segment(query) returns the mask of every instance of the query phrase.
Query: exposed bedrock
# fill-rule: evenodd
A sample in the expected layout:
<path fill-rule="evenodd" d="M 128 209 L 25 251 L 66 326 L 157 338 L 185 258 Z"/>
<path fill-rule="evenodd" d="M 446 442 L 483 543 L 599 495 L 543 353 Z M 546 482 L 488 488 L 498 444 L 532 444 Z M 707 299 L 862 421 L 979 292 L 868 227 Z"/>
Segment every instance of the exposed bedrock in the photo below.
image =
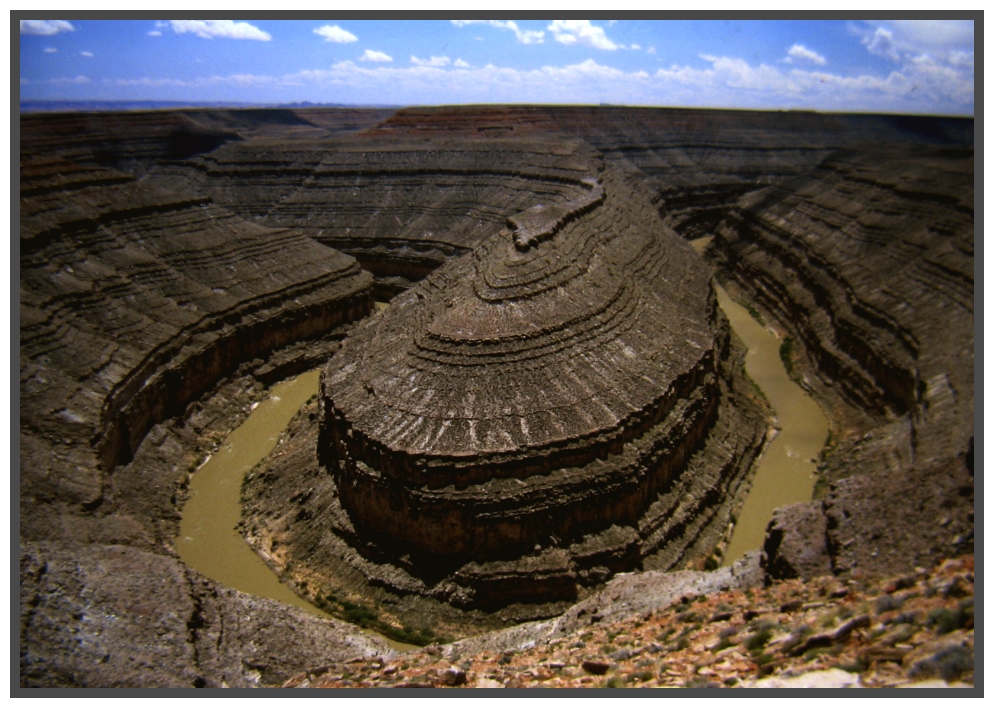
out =
<path fill-rule="evenodd" d="M 192 191 L 174 191 L 97 163 L 94 156 L 106 132 L 87 132 L 87 120 L 100 124 L 107 133 L 130 117 L 59 117 L 29 119 L 22 139 L 20 221 L 21 502 L 26 528 L 39 528 L 27 519 L 45 513 L 47 503 L 64 504 L 87 512 L 110 500 L 109 475 L 116 465 L 129 461 L 151 427 L 178 414 L 242 364 L 291 344 L 324 335 L 336 326 L 367 314 L 372 307 L 372 280 L 353 259 L 317 243 L 293 230 L 268 228 L 249 223 Z M 89 161 L 78 161 L 58 155 L 56 137 L 74 126 L 78 134 L 64 146 L 66 152 Z M 130 134 L 122 128 L 120 139 L 147 139 L 159 128 L 144 125 Z M 180 118 L 162 115 L 161 121 L 169 126 Z"/>
<path fill-rule="evenodd" d="M 312 337 L 370 311 L 371 280 L 353 260 L 289 230 L 276 231 L 245 222 L 203 199 L 180 198 L 131 181 L 111 186 L 63 185 L 60 192 L 21 200 L 21 359 L 22 431 L 92 448 L 105 472 L 129 459 L 151 425 L 175 415 L 240 364 L 293 342 Z M 86 181 L 110 171 L 46 160 L 24 165 L 23 182 L 30 189 L 56 173 L 63 183 L 69 170 Z M 63 198 L 68 190 L 75 191 L 71 203 Z"/>
<path fill-rule="evenodd" d="M 913 455 L 961 455 L 973 434 L 973 150 L 932 149 L 922 146 L 914 150 L 885 148 L 835 156 L 805 179 L 745 196 L 718 230 L 713 252 L 738 282 L 800 341 L 833 391 L 878 420 L 907 414 L 912 430 L 911 450 Z"/>
<path fill-rule="evenodd" d="M 117 168 L 133 174 L 142 174 L 164 162 L 180 160 L 211 151 L 228 142 L 262 138 L 271 135 L 298 138 L 326 137 L 353 132 L 372 126 L 394 112 L 389 110 L 358 109 L 335 111 L 317 111 L 277 109 L 235 110 L 193 110 L 75 113 L 27 114 L 20 117 L 20 134 L 22 143 L 32 154 L 58 156 L 69 161 Z"/>
<path fill-rule="evenodd" d="M 740 423 L 722 421 L 730 434 L 724 442 L 709 437 L 728 398 L 723 361 L 727 354 L 727 327 L 719 318 L 707 268 L 694 252 L 660 222 L 653 208 L 609 169 L 588 172 L 583 196 L 511 217 L 508 225 L 471 253 L 449 264 L 393 301 L 388 311 L 355 330 L 326 368 L 323 386 L 323 427 L 318 456 L 335 476 L 340 500 L 358 534 L 392 548 L 394 556 L 419 555 L 407 570 L 437 583 L 450 572 L 459 604 L 485 604 L 573 595 L 578 579 L 597 583 L 679 543 L 683 533 L 700 530 L 693 517 L 711 507 L 724 510 L 714 521 L 722 530 L 740 479 L 760 439 L 756 417 L 743 412 Z M 666 503 L 664 496 L 687 473 L 709 483 L 684 487 L 684 498 Z M 702 464 L 708 440 L 717 445 L 731 442 L 727 461 L 717 455 Z"/>
<path fill-rule="evenodd" d="M 454 257 L 468 252 L 505 226 L 507 215 L 588 197 L 594 186 L 583 181 L 589 176 L 579 140 L 450 140 L 437 144 L 377 136 L 335 141 L 251 141 L 228 145 L 191 163 L 199 172 L 190 176 L 188 164 L 181 170 L 217 202 L 268 227 L 292 227 L 355 258 L 374 275 L 383 295 L 390 298 Z"/>
<path fill-rule="evenodd" d="M 709 234 L 743 193 L 807 173 L 838 149 L 889 143 L 962 146 L 973 146 L 973 120 L 911 116 L 835 115 L 800 112 L 769 112 L 693 109 L 666 109 L 625 107 L 459 106 L 403 109 L 365 133 L 379 138 L 432 140 L 439 142 L 473 135 L 534 140 L 536 135 L 580 136 L 612 162 L 635 175 L 654 191 L 654 201 L 665 221 L 687 239 Z"/>
<path fill-rule="evenodd" d="M 279 684 L 304 667 L 393 654 L 385 642 L 353 632 L 343 622 L 318 618 L 296 608 L 231 590 L 194 572 L 173 558 L 122 545 L 22 543 L 20 551 L 20 608 L 21 686 L 30 687 L 232 688 Z"/>
<path fill-rule="evenodd" d="M 974 280 L 973 147 L 885 144 L 838 152 L 806 176 L 744 196 L 717 229 L 711 252 L 728 274 L 801 345 L 790 357 L 807 384 L 831 407 L 834 419 L 833 442 L 821 466 L 828 549 L 834 572 L 897 572 L 972 548 L 973 504 L 972 458 L 974 427 Z M 891 534 L 878 527 L 881 519 L 890 519 L 900 529 Z"/>
<path fill-rule="evenodd" d="M 904 572 L 973 549 L 974 319 L 973 121 L 961 119 L 607 108 L 487 107 L 402 110 L 191 111 L 21 117 L 20 390 L 21 681 L 25 685 L 247 685 L 278 682 L 289 670 L 376 653 L 350 630 L 221 588 L 183 567 L 170 552 L 187 476 L 262 395 L 263 384 L 328 358 L 346 332 L 335 325 L 370 312 L 372 301 L 406 291 L 384 315 L 374 315 L 328 368 L 322 406 L 312 403 L 245 486 L 246 527 L 252 540 L 290 580 L 376 606 L 388 622 L 416 616 L 454 636 L 561 612 L 617 572 L 634 568 L 666 570 L 706 557 L 725 532 L 766 427 L 700 263 L 672 236 L 716 235 L 709 255 L 736 289 L 794 342 L 783 354 L 833 416 L 817 500 L 772 526 L 771 575 L 809 574 L 827 566 L 840 577 Z"/>

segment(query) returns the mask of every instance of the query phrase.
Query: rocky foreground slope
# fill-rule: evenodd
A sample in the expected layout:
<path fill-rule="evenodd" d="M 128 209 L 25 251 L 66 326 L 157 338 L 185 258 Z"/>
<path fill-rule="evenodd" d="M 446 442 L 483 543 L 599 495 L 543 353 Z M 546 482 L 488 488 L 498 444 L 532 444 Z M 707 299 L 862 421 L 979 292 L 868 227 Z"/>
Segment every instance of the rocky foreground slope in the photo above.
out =
<path fill-rule="evenodd" d="M 973 123 L 969 120 L 698 111 L 500 107 L 375 111 L 180 112 L 22 117 L 20 475 L 22 685 L 273 685 L 303 667 L 384 653 L 340 625 L 228 591 L 180 564 L 171 545 L 188 474 L 261 394 L 262 385 L 334 354 L 347 322 L 370 311 L 373 297 L 402 291 L 507 226 L 528 246 L 537 204 L 567 205 L 591 196 L 591 186 L 570 178 L 579 154 L 592 150 L 633 190 L 646 190 L 662 221 L 687 238 L 715 234 L 709 253 L 725 279 L 790 340 L 783 355 L 831 413 L 833 428 L 816 502 L 780 513 L 767 539 L 769 579 L 830 574 L 843 582 L 912 573 L 973 550 Z M 949 606 L 967 633 L 966 605 Z M 156 589 L 156 607 L 146 604 L 150 586 Z M 771 661 L 775 673 L 794 667 Z"/>
<path fill-rule="evenodd" d="M 899 576 L 843 583 L 832 576 L 755 585 L 754 555 L 734 569 L 705 573 L 689 571 L 618 576 L 601 592 L 576 605 L 556 620 L 526 624 L 515 628 L 442 646 L 434 645 L 415 652 L 310 667 L 281 684 L 287 688 L 810 688 L 968 687 L 974 683 L 974 568 L 972 555 L 948 561 L 928 571 L 920 568 Z"/>

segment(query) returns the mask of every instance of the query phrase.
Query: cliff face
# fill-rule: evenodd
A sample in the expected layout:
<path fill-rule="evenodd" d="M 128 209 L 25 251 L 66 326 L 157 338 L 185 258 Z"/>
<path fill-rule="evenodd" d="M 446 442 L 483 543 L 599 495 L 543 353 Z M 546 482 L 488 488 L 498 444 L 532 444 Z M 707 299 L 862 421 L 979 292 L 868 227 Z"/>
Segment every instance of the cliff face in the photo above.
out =
<path fill-rule="evenodd" d="M 586 191 L 582 166 L 576 158 L 577 142 L 476 139 L 452 139 L 436 142 L 365 134 L 338 141 L 250 141 L 228 145 L 197 160 L 194 179 L 213 199 L 247 218 L 272 227 L 291 227 L 355 258 L 376 277 L 380 297 L 387 300 L 454 257 L 470 251 L 503 226 L 508 215 L 525 209 L 541 199 L 553 202 L 566 201 Z"/>
<path fill-rule="evenodd" d="M 818 507 L 828 520 L 827 548 L 835 573 L 849 573 L 858 568 L 897 572 L 972 549 L 974 396 L 972 149 L 885 145 L 837 153 L 808 176 L 744 196 L 717 230 L 712 252 L 738 285 L 780 322 L 805 355 L 797 364 L 810 386 L 830 405 L 838 422 L 821 470 L 826 490 Z M 886 533 L 885 525 L 893 524 L 901 531 Z"/>
<path fill-rule="evenodd" d="M 707 284 L 708 272 L 675 237 L 715 236 L 707 253 L 733 291 L 754 302 L 772 326 L 792 339 L 783 354 L 832 415 L 833 428 L 816 502 L 776 522 L 766 546 L 768 575 L 790 576 L 825 567 L 845 579 L 908 571 L 973 548 L 973 124 L 960 119 L 602 108 L 469 107 L 399 111 L 187 111 L 126 114 L 25 116 L 21 122 L 21 405 L 22 683 L 35 685 L 243 685 L 279 682 L 298 660 L 288 635 L 258 634 L 270 663 L 248 651 L 256 629 L 229 635 L 224 657 L 207 648 L 247 601 L 179 566 L 169 549 L 187 470 L 249 406 L 260 384 L 331 356 L 343 324 L 370 312 L 373 300 L 402 293 L 390 308 L 348 337 L 326 373 L 321 412 L 313 408 L 247 487 L 250 535 L 274 559 L 317 587 L 324 576 L 396 610 L 473 628 L 559 612 L 614 573 L 636 567 L 665 569 L 708 554 L 725 527 L 756 444 L 760 422 Z M 91 670 L 111 649 L 88 655 L 75 640 L 93 622 L 107 630 L 102 648 L 124 637 L 163 660 Z M 160 628 L 142 607 L 143 578 L 161 578 L 163 614 L 187 619 Z M 322 662 L 384 651 L 330 642 Z M 314 621 L 314 641 L 341 635 L 343 628 Z M 261 627 L 286 611 L 256 602 Z"/>
<path fill-rule="evenodd" d="M 23 494 L 60 494 L 45 485 L 65 486 L 73 502 L 91 506 L 101 502 L 100 474 L 128 461 L 152 425 L 182 413 L 187 406 L 240 364 L 299 340 L 310 338 L 370 311 L 372 281 L 351 258 L 321 246 L 293 231 L 268 229 L 247 223 L 204 199 L 157 189 L 117 171 L 54 158 L 26 156 L 22 161 L 21 240 L 21 324 L 22 434 L 69 448 L 58 454 L 91 456 L 76 474 L 38 475 L 36 467 L 25 469 L 24 482 L 42 487 L 21 489 Z"/>

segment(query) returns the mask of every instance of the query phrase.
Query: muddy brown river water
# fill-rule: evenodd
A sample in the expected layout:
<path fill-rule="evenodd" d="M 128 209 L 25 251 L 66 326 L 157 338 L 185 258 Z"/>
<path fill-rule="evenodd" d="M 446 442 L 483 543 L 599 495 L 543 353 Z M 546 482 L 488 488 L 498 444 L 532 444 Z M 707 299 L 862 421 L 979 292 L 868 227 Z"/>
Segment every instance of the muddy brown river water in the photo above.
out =
<path fill-rule="evenodd" d="M 318 391 L 320 369 L 316 369 L 273 387 L 268 398 L 258 404 L 243 424 L 229 435 L 219 448 L 193 475 L 175 547 L 183 561 L 203 574 L 240 591 L 285 602 L 322 617 L 329 617 L 285 586 L 236 530 L 241 515 L 240 492 L 243 476 L 275 447 L 283 430 L 303 404 Z M 813 400 L 789 377 L 779 357 L 780 340 L 751 316 L 745 308 L 731 300 L 722 288 L 718 288 L 718 299 L 733 328 L 747 346 L 746 371 L 765 394 L 777 416 L 779 432 L 763 453 L 750 491 L 742 509 L 723 560 L 726 564 L 761 546 L 765 529 L 774 509 L 788 503 L 810 500 L 814 487 L 816 462 L 828 434 L 828 421 Z M 388 640 L 396 650 L 412 647 Z"/>
<path fill-rule="evenodd" d="M 284 585 L 237 531 L 236 526 L 241 517 L 240 491 L 244 475 L 274 448 L 282 432 L 299 409 L 318 390 L 320 370 L 316 369 L 273 387 L 268 398 L 259 403 L 240 427 L 233 431 L 215 453 L 193 474 L 189 488 L 189 497 L 184 507 L 176 548 L 182 560 L 203 574 L 237 590 L 285 602 L 321 616 L 327 616 Z"/>
<path fill-rule="evenodd" d="M 764 394 L 774 411 L 778 431 L 758 460 L 751 487 L 738 517 L 723 558 L 723 565 L 729 565 L 746 553 L 762 546 L 766 527 L 776 508 L 793 503 L 810 501 L 816 481 L 817 462 L 828 436 L 829 422 L 819 406 L 789 375 L 780 357 L 781 339 L 752 316 L 746 308 L 732 300 L 724 289 L 715 284 L 719 305 L 728 318 L 733 330 L 747 347 L 745 362 L 746 372 Z M 713 239 L 709 236 L 689 242 L 697 252 L 702 253 Z"/>
<path fill-rule="evenodd" d="M 779 431 L 763 452 L 754 475 L 751 488 L 739 515 L 724 557 L 724 564 L 729 564 L 748 552 L 761 547 L 767 525 L 775 508 L 788 504 L 810 500 L 815 485 L 817 462 L 828 436 L 829 424 L 821 409 L 788 374 L 780 358 L 781 340 L 751 316 L 745 308 L 732 300 L 722 288 L 717 287 L 719 305 L 729 319 L 733 329 L 747 347 L 745 362 L 746 372 L 763 392 L 774 411 Z"/>

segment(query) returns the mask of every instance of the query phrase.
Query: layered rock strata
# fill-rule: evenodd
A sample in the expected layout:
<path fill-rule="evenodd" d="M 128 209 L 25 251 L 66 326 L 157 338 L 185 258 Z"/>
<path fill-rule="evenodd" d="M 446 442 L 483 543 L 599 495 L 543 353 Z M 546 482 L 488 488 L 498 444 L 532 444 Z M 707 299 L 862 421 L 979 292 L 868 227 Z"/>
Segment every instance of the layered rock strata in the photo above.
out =
<path fill-rule="evenodd" d="M 218 143 L 186 140 L 188 121 L 177 115 L 99 116 L 28 117 L 22 126 L 20 225 L 20 517 L 22 564 L 21 685 L 221 686 L 254 684 L 292 653 L 288 634 L 270 631 L 273 616 L 283 615 L 314 636 L 336 632 L 331 624 L 223 589 L 169 558 L 168 544 L 175 531 L 176 499 L 198 452 L 176 448 L 182 439 L 161 427 L 169 418 L 188 415 L 192 439 L 199 439 L 198 400 L 234 371 L 294 344 L 274 365 L 290 370 L 310 353 L 304 344 L 372 310 L 372 279 L 354 260 L 292 231 L 251 224 L 181 183 L 149 176 L 161 162 L 180 157 L 173 149 L 213 149 Z M 383 649 L 344 641 L 326 655 L 334 660 Z M 154 615 L 146 601 L 151 585 L 160 590 Z M 268 656 L 255 659 L 243 652 L 252 641 Z"/>
<path fill-rule="evenodd" d="M 583 195 L 554 205 L 535 206 L 508 219 L 508 226 L 470 254 L 449 264 L 394 301 L 388 311 L 356 330 L 329 364 L 323 383 L 324 421 L 318 455 L 335 475 L 339 496 L 357 535 L 390 550 L 410 575 L 429 579 L 427 589 L 458 604 L 475 605 L 573 596 L 577 582 L 596 582 L 662 552 L 696 526 L 695 512 L 721 505 L 731 486 L 732 496 L 758 439 L 754 421 L 727 437 L 729 458 L 716 469 L 687 471 L 688 464 L 710 442 L 722 401 L 721 360 L 727 356 L 727 329 L 720 325 L 707 270 L 695 254 L 659 221 L 652 208 L 609 169 L 586 174 Z M 664 493 L 680 485 L 684 497 L 666 502 Z M 680 481 L 684 474 L 701 475 L 688 485 Z M 520 571 L 513 561 L 529 559 Z"/>
<path fill-rule="evenodd" d="M 447 140 L 438 144 L 376 136 L 343 140 L 234 142 L 193 162 L 200 173 L 190 176 L 215 200 L 243 216 L 272 227 L 291 227 L 355 258 L 376 277 L 382 297 L 387 300 L 454 257 L 465 254 L 503 227 L 508 215 L 536 205 L 537 199 L 552 204 L 583 198 L 592 187 L 582 182 L 586 175 L 578 141 Z"/>
<path fill-rule="evenodd" d="M 710 235 L 743 194 L 807 174 L 840 150 L 864 151 L 882 145 L 973 146 L 973 119 L 944 117 L 823 114 L 796 111 L 776 113 L 750 111 L 621 107 L 459 106 L 455 107 L 404 109 L 366 131 L 366 135 L 395 139 L 454 139 L 483 135 L 534 141 L 536 135 L 581 137 L 609 160 L 647 185 L 664 220 L 687 239 Z"/>
<path fill-rule="evenodd" d="M 389 657 L 394 653 L 383 641 L 350 631 L 345 623 L 316 617 L 294 607 L 237 592 L 199 575 L 174 558 L 122 545 L 29 543 L 22 545 L 20 596 L 21 685 L 25 687 L 87 686 L 109 688 L 247 688 L 282 683 L 302 666 L 317 666 L 360 658 Z"/>
<path fill-rule="evenodd" d="M 790 357 L 806 382 L 831 408 L 835 420 L 834 441 L 822 465 L 824 499 L 812 508 L 828 526 L 823 547 L 834 572 L 899 572 L 973 550 L 974 285 L 973 150 L 964 145 L 906 147 L 892 143 L 838 152 L 806 177 L 745 195 L 718 228 L 711 252 L 744 291 L 777 320 L 798 347 Z"/>
<path fill-rule="evenodd" d="M 106 471 L 129 459 L 151 425 L 177 414 L 239 364 L 301 339 L 308 339 L 370 311 L 372 283 L 353 260 L 288 230 L 277 231 L 247 223 L 204 199 L 175 195 L 148 187 L 119 172 L 51 158 L 24 161 L 22 168 L 21 237 L 21 320 L 22 430 L 96 452 L 94 464 Z"/>
<path fill-rule="evenodd" d="M 262 392 L 256 378 L 211 389 L 232 365 L 270 382 L 338 345 L 309 339 L 264 362 L 270 348 L 310 333 L 310 316 L 353 292 L 368 300 L 371 280 L 312 239 L 343 247 L 375 273 L 378 295 L 400 292 L 444 264 L 500 237 L 530 259 L 613 203 L 611 179 L 590 166 L 589 146 L 626 174 L 625 190 L 647 189 L 653 208 L 685 238 L 717 233 L 710 255 L 772 326 L 792 336 L 794 370 L 831 410 L 834 437 L 821 471 L 820 499 L 795 514 L 819 530 L 809 539 L 784 522 L 773 528 L 768 573 L 805 575 L 815 566 L 848 578 L 908 570 L 973 549 L 973 120 L 966 119 L 599 108 L 464 107 L 394 111 L 198 111 L 22 116 L 20 533 L 21 537 L 21 681 L 35 685 L 243 685 L 280 680 L 290 662 L 340 661 L 369 652 L 358 645 L 333 644 L 348 628 L 303 619 L 271 603 L 236 597 L 169 558 L 184 478 Z M 709 329 L 717 372 L 696 387 L 721 399 L 705 439 L 634 524 L 615 524 L 527 551 L 516 559 L 470 560 L 417 550 L 398 556 L 396 539 L 354 526 L 335 482 L 317 463 L 318 411 L 300 419 L 285 444 L 247 486 L 260 546 L 293 577 L 345 579 L 384 605 L 435 619 L 452 602 L 493 607 L 537 595 L 558 598 L 532 611 L 514 604 L 493 613 L 450 611 L 450 626 L 469 630 L 565 610 L 571 598 L 625 567 L 668 568 L 709 553 L 724 527 L 754 446 L 757 418 L 736 372 L 719 315 Z M 484 485 L 510 483 L 513 476 L 480 483 L 464 464 L 465 488 L 407 485 L 450 503 Z M 649 430 L 595 464 L 615 464 L 659 424 L 642 421 Z M 439 272 L 444 288 L 412 291 L 438 298 L 461 287 Z M 160 622 L 146 611 L 150 587 L 157 595 Z M 578 449 L 585 454 L 605 447 L 585 439 Z M 522 488 L 558 474 L 525 477 Z M 295 636 L 273 629 L 289 623 Z M 318 313 L 318 329 L 333 322 Z"/>

